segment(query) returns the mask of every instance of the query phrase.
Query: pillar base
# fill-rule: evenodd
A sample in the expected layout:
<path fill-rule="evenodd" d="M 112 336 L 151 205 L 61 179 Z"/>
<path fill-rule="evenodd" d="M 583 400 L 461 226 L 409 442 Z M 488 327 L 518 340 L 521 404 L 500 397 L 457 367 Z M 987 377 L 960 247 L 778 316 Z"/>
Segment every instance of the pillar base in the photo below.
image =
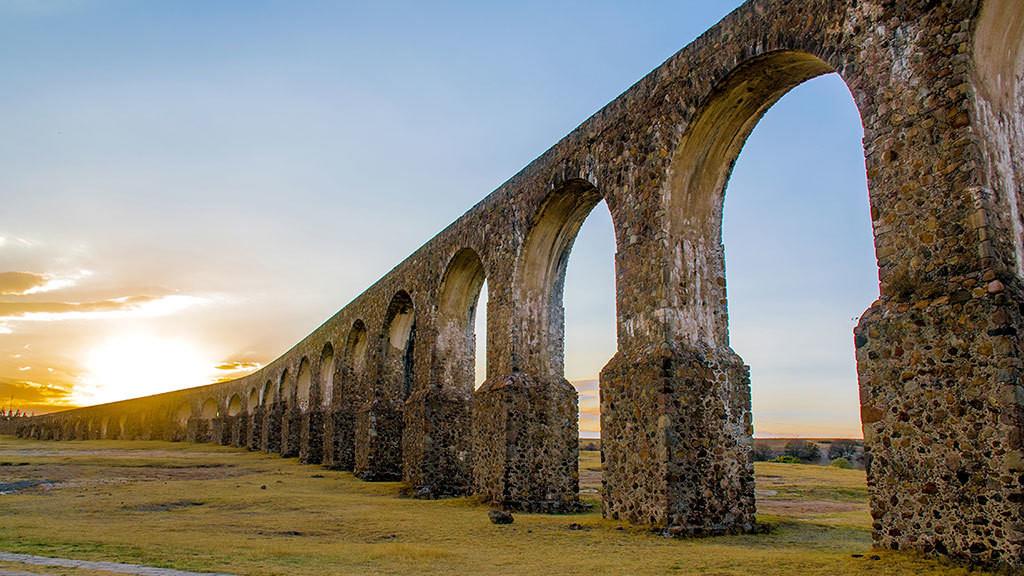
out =
<path fill-rule="evenodd" d="M 330 469 L 353 471 L 355 463 L 355 438 L 356 416 L 350 407 L 333 409 L 325 415 L 323 464 Z"/>
<path fill-rule="evenodd" d="M 264 419 L 262 429 L 261 446 L 261 450 L 268 453 L 276 453 L 280 451 L 281 447 L 282 426 L 283 408 L 279 403 L 274 403 L 266 407 L 264 411 Z"/>
<path fill-rule="evenodd" d="M 299 462 L 307 464 L 321 464 L 323 457 L 323 413 L 319 410 L 311 410 L 301 415 L 300 449 L 299 452 Z"/>
<path fill-rule="evenodd" d="M 250 451 L 259 451 L 261 448 L 262 432 L 264 420 L 264 410 L 262 406 L 256 406 L 249 417 L 249 425 L 247 433 L 247 446 Z"/>
<path fill-rule="evenodd" d="M 469 394 L 440 388 L 432 388 L 414 393 L 405 403 L 405 428 L 403 440 L 404 480 L 409 486 L 412 495 L 418 498 L 434 498 L 464 496 L 470 492 L 472 485 L 472 473 L 471 398 Z"/>
<path fill-rule="evenodd" d="M 980 566 L 1020 568 L 1024 563 L 1024 422 L 1021 337 L 1024 332 L 1021 296 L 1000 285 L 997 295 L 983 289 L 911 303 L 877 302 L 863 314 L 855 333 L 874 542 L 883 548 L 944 554 Z"/>
<path fill-rule="evenodd" d="M 357 412 L 356 423 L 356 457 L 354 474 L 361 479 L 371 481 L 397 481 L 402 479 L 402 439 L 403 417 L 401 407 L 387 400 L 377 399 L 366 404 Z"/>
<path fill-rule="evenodd" d="M 211 437 L 211 424 L 210 420 L 199 418 L 189 418 L 186 427 L 186 441 L 196 443 L 204 443 L 209 441 Z"/>
<path fill-rule="evenodd" d="M 577 395 L 575 390 L 565 379 L 550 383 L 539 382 L 522 372 L 486 381 L 473 395 L 474 491 L 485 501 L 503 508 L 530 512 L 563 513 L 578 511 L 580 507 L 578 496 L 578 446 Z"/>
<path fill-rule="evenodd" d="M 602 460 L 604 464 L 603 516 L 664 529 L 668 535 L 697 536 L 752 532 L 755 528 L 755 514 L 749 370 L 732 350 L 697 350 L 680 347 L 674 351 L 668 348 L 631 359 L 619 352 L 601 372 L 601 404 Z"/>

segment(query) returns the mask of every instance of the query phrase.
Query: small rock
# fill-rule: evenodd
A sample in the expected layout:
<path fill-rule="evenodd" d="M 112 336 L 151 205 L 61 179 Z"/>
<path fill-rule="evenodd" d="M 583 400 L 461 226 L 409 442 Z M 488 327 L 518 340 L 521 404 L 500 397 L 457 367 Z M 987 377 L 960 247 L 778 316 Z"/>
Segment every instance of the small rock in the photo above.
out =
<path fill-rule="evenodd" d="M 513 515 L 508 511 L 497 509 L 493 509 L 488 512 L 489 520 L 494 524 L 511 524 L 514 520 Z"/>
<path fill-rule="evenodd" d="M 264 484 L 265 485 L 261 485 L 260 488 L 262 490 L 266 490 L 267 488 L 268 487 Z"/>
<path fill-rule="evenodd" d="M 873 555 L 869 557 L 870 560 L 875 561 L 882 559 L 877 555 Z"/>
<path fill-rule="evenodd" d="M 568 525 L 568 530 L 578 531 L 586 529 L 585 527 L 578 523 L 572 523 Z"/>

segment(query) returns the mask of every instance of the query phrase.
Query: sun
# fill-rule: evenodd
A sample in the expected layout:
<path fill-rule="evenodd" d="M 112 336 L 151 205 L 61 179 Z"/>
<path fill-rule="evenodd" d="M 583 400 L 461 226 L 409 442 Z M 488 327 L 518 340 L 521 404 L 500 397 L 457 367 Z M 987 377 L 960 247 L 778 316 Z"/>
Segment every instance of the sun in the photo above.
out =
<path fill-rule="evenodd" d="M 202 353 L 199 347 L 186 340 L 156 336 L 149 334 L 124 334 L 108 339 L 89 351 L 84 362 L 85 372 L 73 388 L 72 399 L 76 405 L 85 406 L 138 397 L 206 384 L 215 380 L 216 362 Z"/>

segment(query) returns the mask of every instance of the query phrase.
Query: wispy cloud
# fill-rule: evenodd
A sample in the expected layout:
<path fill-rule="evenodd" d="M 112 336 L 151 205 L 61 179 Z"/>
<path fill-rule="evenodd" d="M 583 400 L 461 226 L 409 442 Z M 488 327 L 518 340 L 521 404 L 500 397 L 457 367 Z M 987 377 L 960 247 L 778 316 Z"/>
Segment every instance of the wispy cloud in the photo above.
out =
<path fill-rule="evenodd" d="M 188 295 L 167 295 L 163 296 L 133 296 L 86 302 L 0 302 L 0 321 L 24 321 L 45 322 L 69 320 L 87 320 L 135 317 L 153 317 L 174 314 L 189 308 L 209 302 L 206 298 Z"/>
<path fill-rule="evenodd" d="M 0 272 L 0 295 L 28 295 L 53 291 L 71 287 L 77 284 L 80 279 L 90 276 L 93 272 L 86 270 L 81 270 L 73 274 L 65 275 L 43 274 L 39 273 L 14 271 L 6 272 Z"/>

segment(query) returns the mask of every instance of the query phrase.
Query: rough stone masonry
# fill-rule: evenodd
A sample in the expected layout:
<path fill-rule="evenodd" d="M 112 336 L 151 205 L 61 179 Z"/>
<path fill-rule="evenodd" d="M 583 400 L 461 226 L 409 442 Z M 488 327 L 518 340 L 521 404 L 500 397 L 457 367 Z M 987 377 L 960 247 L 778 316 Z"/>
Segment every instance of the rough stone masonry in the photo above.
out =
<path fill-rule="evenodd" d="M 729 342 L 721 226 L 723 194 L 733 161 L 759 117 L 789 89 L 820 74 L 839 73 L 860 109 L 881 297 L 863 314 L 851 341 L 857 356 L 874 539 L 879 547 L 939 553 L 980 565 L 1024 566 L 1024 441 L 1022 437 L 1024 294 L 1024 205 L 1024 3 L 1017 0 L 751 0 L 685 47 L 531 163 L 281 357 L 252 375 L 230 382 L 39 417 L 24 424 L 19 434 L 39 438 L 155 438 L 219 442 L 299 456 L 305 461 L 351 470 L 364 479 L 403 479 L 419 497 L 473 494 L 505 508 L 559 513 L 577 507 L 577 398 L 563 376 L 563 282 L 567 256 L 580 225 L 596 202 L 605 199 L 615 224 L 618 352 L 600 374 L 605 516 L 685 536 L 749 532 L 755 525 L 749 373 Z M 487 381 L 473 390 L 473 319 L 481 283 L 489 282 Z"/>

